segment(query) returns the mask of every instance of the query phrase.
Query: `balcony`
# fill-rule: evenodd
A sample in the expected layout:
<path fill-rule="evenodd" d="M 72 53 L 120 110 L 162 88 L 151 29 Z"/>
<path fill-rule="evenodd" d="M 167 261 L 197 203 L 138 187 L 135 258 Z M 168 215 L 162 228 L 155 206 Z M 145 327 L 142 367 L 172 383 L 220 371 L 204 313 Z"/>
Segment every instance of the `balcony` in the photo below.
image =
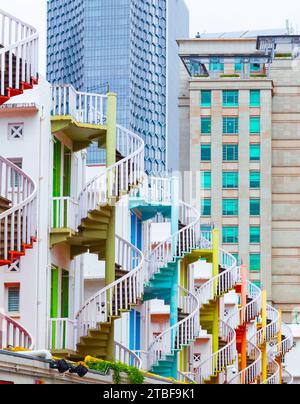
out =
<path fill-rule="evenodd" d="M 93 141 L 98 140 L 100 144 L 105 144 L 106 130 L 106 124 L 107 102 L 108 96 L 104 95 L 81 92 L 76 91 L 71 85 L 52 85 L 52 100 L 51 113 L 52 133 L 62 132 L 69 137 L 73 144 L 73 152 L 82 150 L 88 147 Z"/>
<path fill-rule="evenodd" d="M 78 223 L 79 205 L 75 200 L 70 197 L 53 197 L 52 200 L 51 225 L 51 247 L 52 247 L 65 241 L 69 237 L 70 237 L 76 232 Z"/>

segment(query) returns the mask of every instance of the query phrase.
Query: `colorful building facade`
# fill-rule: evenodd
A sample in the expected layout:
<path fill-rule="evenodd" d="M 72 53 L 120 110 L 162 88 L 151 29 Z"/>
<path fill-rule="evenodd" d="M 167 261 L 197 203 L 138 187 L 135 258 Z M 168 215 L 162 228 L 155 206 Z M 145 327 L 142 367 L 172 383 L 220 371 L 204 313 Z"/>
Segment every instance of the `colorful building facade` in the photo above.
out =
<path fill-rule="evenodd" d="M 1 130 L 0 243 L 0 347 L 6 350 L 0 356 L 10 363 L 17 359 L 9 359 L 9 351 L 15 354 L 62 358 L 73 364 L 83 361 L 105 363 L 109 361 L 121 362 L 140 370 L 146 384 L 159 382 L 210 384 L 282 384 L 282 361 L 292 348 L 293 338 L 288 328 L 282 329 L 280 312 L 267 303 L 266 293 L 248 280 L 247 272 L 232 254 L 220 248 L 219 230 L 201 230 L 201 214 L 192 201 L 180 199 L 180 179 L 171 175 L 149 176 L 145 174 L 145 143 L 138 135 L 117 124 L 117 94 L 111 93 L 104 95 L 78 91 L 70 85 L 51 85 L 38 75 L 36 67 L 37 37 L 34 30 L 21 30 L 19 21 L 3 13 L 3 21 L 12 22 L 17 35 L 3 38 L 4 47 L 1 51 L 7 61 L 1 79 L 1 98 L 0 119 Z M 92 142 L 98 142 L 99 147 L 106 150 L 106 163 L 93 178 L 88 180 L 85 161 L 87 149 Z M 96 257 L 95 270 L 90 272 L 90 280 L 86 275 L 87 256 Z M 19 39 L 29 48 L 23 53 L 19 51 L 20 43 L 8 43 L 24 32 L 28 35 Z M 110 383 L 110 379 L 103 377 L 102 382 Z M 0 364 L 0 375 L 6 378 Z"/>

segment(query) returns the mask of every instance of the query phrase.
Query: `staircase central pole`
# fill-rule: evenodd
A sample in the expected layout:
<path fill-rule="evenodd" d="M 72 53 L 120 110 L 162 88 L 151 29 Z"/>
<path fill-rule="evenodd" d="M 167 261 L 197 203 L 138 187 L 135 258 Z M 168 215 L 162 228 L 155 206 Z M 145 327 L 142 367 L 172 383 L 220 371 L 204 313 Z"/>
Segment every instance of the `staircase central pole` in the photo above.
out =
<path fill-rule="evenodd" d="M 110 178 L 107 178 L 107 201 L 111 208 L 111 216 L 108 229 L 106 244 L 106 260 L 105 279 L 106 287 L 114 282 L 115 282 L 115 264 L 116 248 L 115 244 L 116 230 L 116 212 L 115 201 L 112 197 L 112 191 L 111 186 L 114 187 L 114 176 L 112 182 Z M 107 156 L 106 163 L 107 168 L 115 164 L 116 162 L 116 128 L 117 106 L 117 95 L 113 93 L 109 93 L 107 96 L 107 126 L 106 149 Z M 114 360 L 115 354 L 115 349 L 114 322 L 112 321 L 107 347 L 107 360 Z M 109 305 L 109 297 L 107 297 L 107 305 Z"/>

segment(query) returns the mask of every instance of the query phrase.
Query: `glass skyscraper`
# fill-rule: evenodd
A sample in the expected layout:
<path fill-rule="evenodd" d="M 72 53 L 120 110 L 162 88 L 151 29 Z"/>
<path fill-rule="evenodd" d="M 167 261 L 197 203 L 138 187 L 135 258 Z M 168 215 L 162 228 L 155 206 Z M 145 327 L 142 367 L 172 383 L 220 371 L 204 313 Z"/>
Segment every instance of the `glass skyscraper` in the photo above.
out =
<path fill-rule="evenodd" d="M 189 36 L 189 13 L 183 0 L 48 0 L 48 80 L 54 83 L 71 83 L 79 90 L 104 93 L 108 90 L 118 93 L 118 122 L 140 135 L 146 141 L 145 160 L 147 172 L 164 171 L 178 166 L 178 140 L 179 136 L 177 107 L 178 103 L 179 67 L 176 39 Z M 100 155 L 96 145 L 89 150 L 89 163 L 100 163 Z"/>

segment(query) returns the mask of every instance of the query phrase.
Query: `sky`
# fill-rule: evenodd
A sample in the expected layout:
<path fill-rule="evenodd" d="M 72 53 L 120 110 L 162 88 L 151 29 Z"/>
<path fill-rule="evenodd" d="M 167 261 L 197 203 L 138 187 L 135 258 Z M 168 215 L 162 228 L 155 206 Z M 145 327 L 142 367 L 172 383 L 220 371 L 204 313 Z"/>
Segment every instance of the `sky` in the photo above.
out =
<path fill-rule="evenodd" d="M 190 32 L 192 37 L 198 32 L 203 33 L 205 32 L 240 31 L 255 29 L 284 28 L 288 18 L 296 29 L 300 32 L 300 0 L 226 0 L 185 0 L 190 10 Z M 40 31 L 41 63 L 41 72 L 45 71 L 46 28 L 46 0 L 0 0 L 0 8 L 18 17 L 34 26 Z"/>

